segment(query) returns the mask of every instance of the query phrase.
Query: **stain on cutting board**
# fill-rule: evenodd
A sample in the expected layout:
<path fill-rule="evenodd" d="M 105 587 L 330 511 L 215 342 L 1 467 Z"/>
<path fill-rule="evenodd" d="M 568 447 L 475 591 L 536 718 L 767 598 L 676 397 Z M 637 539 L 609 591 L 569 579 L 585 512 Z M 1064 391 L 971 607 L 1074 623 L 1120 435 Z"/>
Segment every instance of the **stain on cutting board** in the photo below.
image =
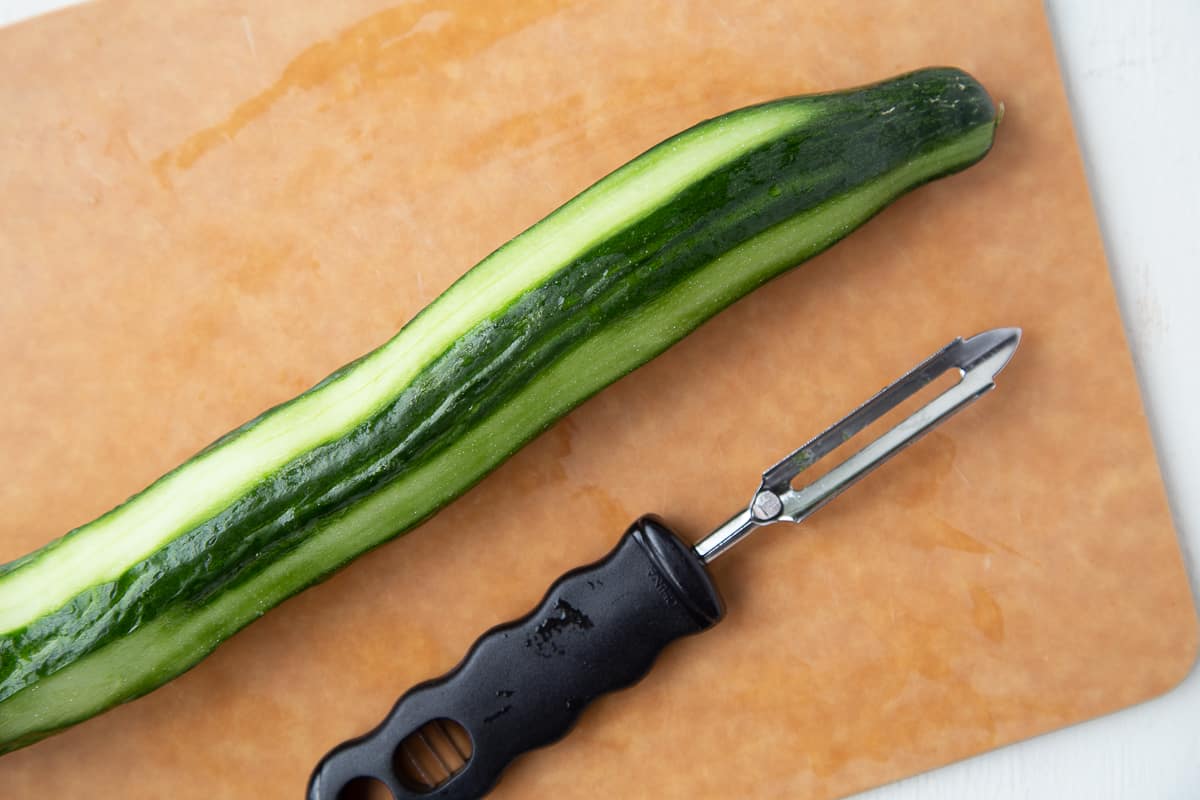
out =
<path fill-rule="evenodd" d="M 955 335 L 1020 324 L 1026 337 L 995 391 L 800 528 L 767 530 L 714 567 L 730 613 L 714 631 L 671 648 L 643 685 L 599 701 L 567 740 L 517 762 L 494 794 L 498 798 L 838 797 L 1144 700 L 1176 685 L 1194 662 L 1197 622 L 1134 378 L 1041 5 L 1034 0 L 972 8 L 939 0 L 779 3 L 572 2 L 210 3 L 126 1 L 80 7 L 1 31 L 0 134 L 0 432 L 0 561 L 15 557 L 102 513 L 221 434 L 380 343 L 478 259 L 632 156 L 702 118 L 781 95 L 846 87 L 933 63 L 971 70 L 1007 108 L 992 155 L 970 171 L 912 193 L 831 251 L 735 305 L 662 357 L 595 397 L 428 524 L 274 610 L 166 688 L 0 760 L 4 797 L 300 797 L 311 765 L 331 746 L 374 725 L 407 686 L 450 668 L 485 628 L 526 612 L 561 572 L 603 555 L 637 514 L 655 511 L 697 538 L 746 501 L 761 470 Z"/>

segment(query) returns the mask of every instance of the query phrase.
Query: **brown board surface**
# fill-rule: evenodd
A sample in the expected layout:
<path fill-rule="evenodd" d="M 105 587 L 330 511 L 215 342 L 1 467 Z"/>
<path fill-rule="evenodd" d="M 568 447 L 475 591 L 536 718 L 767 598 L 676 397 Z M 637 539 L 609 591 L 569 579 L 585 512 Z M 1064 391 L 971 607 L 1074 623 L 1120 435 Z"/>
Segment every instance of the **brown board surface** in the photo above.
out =
<path fill-rule="evenodd" d="M 505 775 L 496 798 L 837 797 L 1130 705 L 1172 688 L 1194 663 L 1197 624 L 1040 3 L 866 2 L 532 2 L 143 2 L 85 6 L 0 31 L 0 475 L 0 562 L 13 558 L 102 513 L 221 434 L 380 343 L 473 263 L 584 187 L 657 141 L 708 116 L 776 96 L 846 87 L 933 63 L 972 71 L 1007 108 L 993 152 L 978 167 L 909 195 L 833 250 L 741 301 L 664 355 L 589 401 L 421 529 L 372 553 L 253 624 L 187 674 L 151 695 L 0 760 L 3 797 L 299 798 L 312 765 L 331 746 L 374 725 L 407 686 L 450 669 L 484 628 L 526 612 L 561 572 L 603 555 L 637 514 L 653 511 L 696 538 L 745 503 L 761 469 L 950 339 L 1000 325 L 1022 325 L 1026 338 L 997 390 L 803 526 L 767 529 L 714 566 L 730 615 L 716 630 L 671 648 L 639 687 L 599 701 L 564 742 L 524 758 Z"/>

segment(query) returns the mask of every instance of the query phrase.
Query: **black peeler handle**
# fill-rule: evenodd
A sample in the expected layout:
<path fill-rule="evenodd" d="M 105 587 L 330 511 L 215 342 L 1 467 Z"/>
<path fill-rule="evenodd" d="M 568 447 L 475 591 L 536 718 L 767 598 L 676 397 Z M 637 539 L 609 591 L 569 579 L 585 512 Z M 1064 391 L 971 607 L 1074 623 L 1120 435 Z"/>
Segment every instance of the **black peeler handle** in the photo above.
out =
<path fill-rule="evenodd" d="M 585 706 L 599 695 L 631 685 L 644 676 L 661 650 L 678 638 L 708 629 L 722 619 L 724 606 L 698 555 L 657 518 L 648 516 L 635 521 L 612 552 L 598 562 L 565 574 L 552 586 L 539 606 L 525 617 L 487 632 L 474 644 L 463 661 L 447 675 L 409 689 L 378 728 L 333 750 L 317 766 L 309 782 L 308 800 L 338 800 L 344 788 L 358 777 L 372 777 L 386 784 L 397 800 L 424 798 L 462 800 L 481 797 L 494 786 L 504 768 L 523 752 L 555 742 L 568 732 Z"/>

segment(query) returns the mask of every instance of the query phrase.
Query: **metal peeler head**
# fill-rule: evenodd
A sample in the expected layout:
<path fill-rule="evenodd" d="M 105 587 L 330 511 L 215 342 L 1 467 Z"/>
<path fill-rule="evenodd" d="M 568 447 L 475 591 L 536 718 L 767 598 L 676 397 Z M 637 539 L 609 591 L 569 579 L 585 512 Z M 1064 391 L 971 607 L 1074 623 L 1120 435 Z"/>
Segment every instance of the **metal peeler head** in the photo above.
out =
<path fill-rule="evenodd" d="M 1022 335 L 1018 327 L 992 329 L 967 339 L 957 338 L 871 398 L 857 409 L 767 469 L 747 509 L 733 517 L 695 545 L 696 554 L 707 564 L 757 527 L 778 522 L 801 522 L 857 481 L 918 438 L 995 387 L 994 379 L 1013 356 Z M 797 476 L 949 370 L 958 370 L 959 381 L 810 484 L 796 490 L 792 485 Z"/>

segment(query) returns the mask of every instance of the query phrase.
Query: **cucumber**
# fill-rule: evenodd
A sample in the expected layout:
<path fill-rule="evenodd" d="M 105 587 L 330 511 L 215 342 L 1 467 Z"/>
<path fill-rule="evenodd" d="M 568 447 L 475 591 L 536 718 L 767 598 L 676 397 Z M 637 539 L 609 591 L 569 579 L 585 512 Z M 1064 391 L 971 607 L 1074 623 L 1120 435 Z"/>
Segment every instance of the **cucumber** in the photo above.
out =
<path fill-rule="evenodd" d="M 315 387 L 234 430 L 117 508 L 0 569 L 0 753 L 21 747 L 161 685 L 194 665 L 223 640 L 284 599 L 323 578 L 361 553 L 419 524 L 588 396 L 663 351 L 715 313 L 776 275 L 833 244 L 899 195 L 934 178 L 963 169 L 983 157 L 992 144 L 997 118 L 991 98 L 973 78 L 958 69 L 936 67 L 847 91 L 777 100 L 705 121 L 648 151 L 609 175 L 480 262 L 378 349 L 335 372 Z"/>

